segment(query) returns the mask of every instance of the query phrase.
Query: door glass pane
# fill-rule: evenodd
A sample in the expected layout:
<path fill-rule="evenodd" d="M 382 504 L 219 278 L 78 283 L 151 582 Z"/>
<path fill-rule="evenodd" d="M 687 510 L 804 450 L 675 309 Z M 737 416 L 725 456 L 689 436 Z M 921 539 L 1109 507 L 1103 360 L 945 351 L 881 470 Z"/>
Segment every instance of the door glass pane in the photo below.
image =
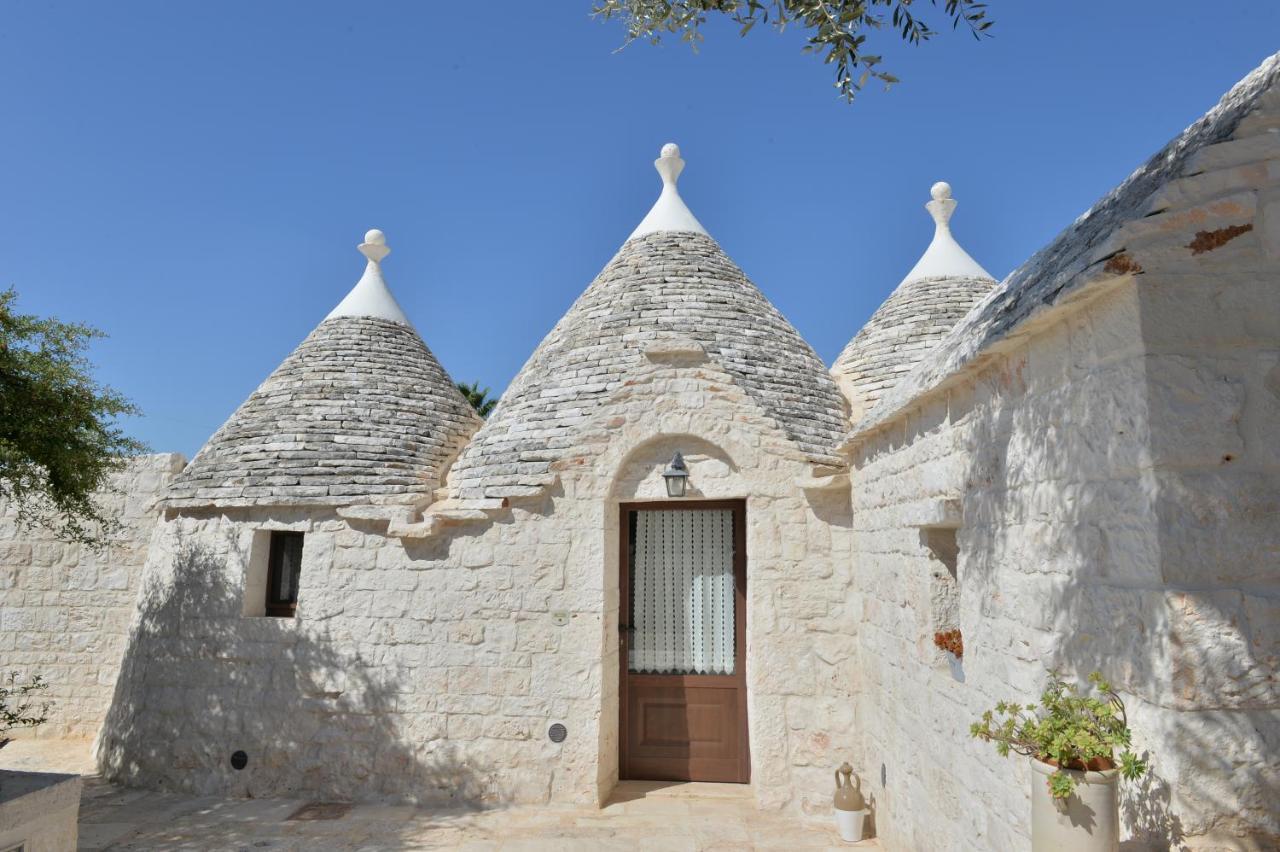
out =
<path fill-rule="evenodd" d="M 733 511 L 725 510 L 642 510 L 635 513 L 632 531 L 631 598 L 631 638 L 628 661 L 629 670 L 638 673 L 703 674 L 733 674 L 735 667 L 735 613 L 733 559 Z"/>

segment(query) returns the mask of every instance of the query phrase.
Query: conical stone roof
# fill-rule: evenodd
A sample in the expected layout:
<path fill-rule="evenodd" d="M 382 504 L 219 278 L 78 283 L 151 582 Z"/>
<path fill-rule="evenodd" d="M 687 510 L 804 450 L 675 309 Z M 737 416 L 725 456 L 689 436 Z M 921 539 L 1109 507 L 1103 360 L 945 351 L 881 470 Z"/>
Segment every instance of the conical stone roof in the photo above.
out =
<path fill-rule="evenodd" d="M 414 501 L 440 487 L 443 473 L 462 445 L 482 422 L 399 308 L 382 278 L 379 262 L 388 251 L 380 231 L 370 231 L 360 249 L 369 259 L 364 276 L 343 302 L 281 364 L 210 439 L 171 486 L 164 500 L 166 506 L 341 505 L 364 502 Z"/>
<path fill-rule="evenodd" d="M 833 451 L 844 431 L 843 405 L 837 389 L 816 353 L 695 220 L 675 191 L 675 178 L 683 164 L 674 145 L 667 145 L 656 165 L 664 180 L 663 194 L 643 223 L 536 349 L 449 474 L 451 491 L 457 498 L 472 499 L 533 495 L 554 479 L 550 465 L 574 442 L 575 428 L 585 422 L 643 359 L 646 346 L 659 339 L 680 338 L 701 344 L 710 359 L 725 369 L 815 464 L 842 465 Z"/>
<path fill-rule="evenodd" d="M 996 283 L 994 279 L 955 241 L 948 223 L 956 205 L 948 184 L 939 181 L 932 189 L 933 200 L 925 206 L 935 220 L 935 236 L 921 259 L 841 352 L 831 371 L 850 404 L 851 419 L 855 422 L 875 407 L 885 392 L 922 360 Z"/>

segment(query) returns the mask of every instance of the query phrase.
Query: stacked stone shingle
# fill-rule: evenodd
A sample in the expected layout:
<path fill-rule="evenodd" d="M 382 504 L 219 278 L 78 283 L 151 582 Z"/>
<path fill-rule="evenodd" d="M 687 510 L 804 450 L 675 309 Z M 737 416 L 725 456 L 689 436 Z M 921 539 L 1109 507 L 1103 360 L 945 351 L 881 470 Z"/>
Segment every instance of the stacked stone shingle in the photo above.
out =
<path fill-rule="evenodd" d="M 320 324 L 209 440 L 166 493 L 165 504 L 170 507 L 280 505 L 344 506 L 352 503 L 419 501 L 439 487 L 446 468 L 481 421 L 412 326 L 398 319 L 403 316 L 386 289 L 376 265 L 381 252 L 347 301 Z"/>
<path fill-rule="evenodd" d="M 449 482 L 457 498 L 472 499 L 531 495 L 552 481 L 551 465 L 574 440 L 574 433 L 643 360 L 646 346 L 667 337 L 701 344 L 710 359 L 725 369 L 815 464 L 841 466 L 833 451 L 845 424 L 839 392 L 816 353 L 710 237 L 698 232 L 661 230 L 630 239 L 538 347 L 505 394 L 500 405 L 460 457 Z"/>
<path fill-rule="evenodd" d="M 997 282 L 956 243 L 950 232 L 948 221 L 955 206 L 946 183 L 939 183 L 933 188 L 934 200 L 927 205 L 937 224 L 935 236 L 925 255 L 841 352 L 831 371 L 850 403 L 854 423 L 877 406 L 882 396 L 919 363 Z"/>

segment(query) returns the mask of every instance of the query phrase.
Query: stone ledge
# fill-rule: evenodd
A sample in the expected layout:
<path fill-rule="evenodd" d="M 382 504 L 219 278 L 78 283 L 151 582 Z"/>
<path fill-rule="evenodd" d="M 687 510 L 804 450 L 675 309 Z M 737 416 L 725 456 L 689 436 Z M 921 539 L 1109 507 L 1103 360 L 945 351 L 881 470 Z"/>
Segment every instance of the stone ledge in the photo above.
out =
<path fill-rule="evenodd" d="M 903 524 L 908 527 L 927 528 L 948 528 L 957 529 L 962 526 L 963 520 L 962 504 L 960 498 L 938 498 L 915 504 L 903 511 Z"/>
<path fill-rule="evenodd" d="M 644 349 L 644 355 L 650 362 L 661 363 L 673 361 L 690 362 L 703 362 L 709 359 L 704 347 L 697 342 L 685 339 L 666 339 L 653 342 Z"/>
<path fill-rule="evenodd" d="M 13 771 L 0 771 L 0 848 L 6 849 L 21 844 L 25 852 L 56 852 L 76 848 L 78 837 L 78 816 L 83 780 L 77 775 Z"/>

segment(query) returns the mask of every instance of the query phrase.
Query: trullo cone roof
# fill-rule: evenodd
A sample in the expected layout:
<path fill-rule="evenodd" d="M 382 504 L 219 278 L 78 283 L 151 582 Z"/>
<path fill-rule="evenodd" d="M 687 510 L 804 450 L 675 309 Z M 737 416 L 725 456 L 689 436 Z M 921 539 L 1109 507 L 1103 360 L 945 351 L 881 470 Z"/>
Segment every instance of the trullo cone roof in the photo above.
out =
<path fill-rule="evenodd" d="M 925 206 L 935 220 L 935 234 L 927 250 L 910 272 L 841 352 L 831 371 L 849 401 L 854 423 L 875 407 L 885 392 L 921 360 L 997 282 L 955 241 L 948 223 L 956 205 L 949 185 L 940 181 L 932 189 L 933 200 Z"/>
<path fill-rule="evenodd" d="M 656 165 L 664 180 L 663 193 L 644 221 L 533 353 L 480 431 L 463 452 L 450 476 L 451 492 L 462 500 L 532 495 L 552 481 L 551 464 L 573 443 L 576 427 L 585 422 L 643 358 L 646 346 L 660 338 L 682 338 L 701 344 L 710 359 L 725 369 L 815 464 L 841 465 L 833 452 L 844 432 L 843 405 L 837 389 L 819 357 L 693 217 L 675 190 L 675 179 L 683 165 L 676 146 L 667 145 Z"/>
<path fill-rule="evenodd" d="M 281 364 L 210 439 L 171 486 L 164 501 L 167 506 L 326 505 L 412 501 L 437 489 L 448 463 L 481 421 L 403 314 L 381 277 L 380 260 L 389 252 L 380 231 L 370 231 L 360 249 L 369 259 L 364 276 L 342 303 Z"/>

